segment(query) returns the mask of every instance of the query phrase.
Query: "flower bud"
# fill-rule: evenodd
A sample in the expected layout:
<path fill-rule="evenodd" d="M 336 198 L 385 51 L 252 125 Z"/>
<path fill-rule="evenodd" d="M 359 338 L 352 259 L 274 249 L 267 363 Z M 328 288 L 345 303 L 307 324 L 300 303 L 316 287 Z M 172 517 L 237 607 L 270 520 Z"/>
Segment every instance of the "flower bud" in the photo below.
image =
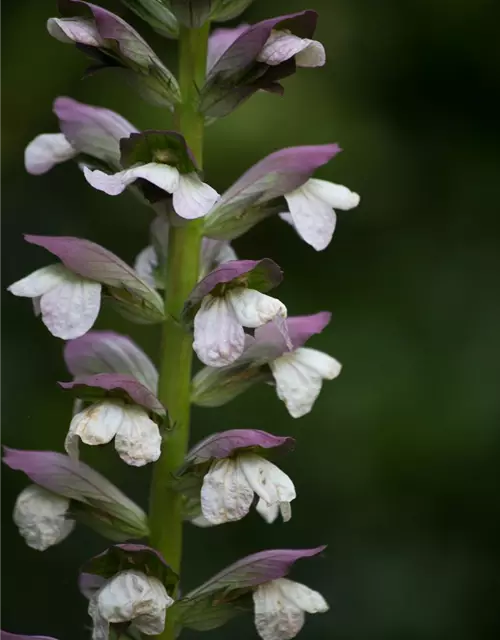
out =
<path fill-rule="evenodd" d="M 66 514 L 69 508 L 70 500 L 50 492 L 36 485 L 30 485 L 19 494 L 14 509 L 13 518 L 28 546 L 39 551 L 43 551 L 65 539 L 73 530 L 75 522 L 66 518 Z"/>

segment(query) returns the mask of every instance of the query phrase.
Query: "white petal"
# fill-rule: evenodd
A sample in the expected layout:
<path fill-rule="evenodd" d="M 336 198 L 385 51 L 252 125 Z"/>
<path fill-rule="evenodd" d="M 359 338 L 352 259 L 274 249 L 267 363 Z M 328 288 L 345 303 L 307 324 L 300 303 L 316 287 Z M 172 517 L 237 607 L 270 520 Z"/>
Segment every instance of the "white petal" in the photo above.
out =
<path fill-rule="evenodd" d="M 240 324 L 249 328 L 256 328 L 274 319 L 275 317 L 286 318 L 287 314 L 287 310 L 284 304 L 277 299 L 252 289 L 248 289 L 241 287 L 228 290 L 225 297 L 230 301 L 237 319 Z"/>
<path fill-rule="evenodd" d="M 323 352 L 313 349 L 305 347 L 300 347 L 294 351 L 294 360 L 307 367 L 319 375 L 324 379 L 331 380 L 337 377 L 341 373 L 342 366 L 336 359 Z"/>
<path fill-rule="evenodd" d="M 79 18 L 50 18 L 47 23 L 47 29 L 50 35 L 62 42 L 69 43 L 73 42 L 87 45 L 93 47 L 99 47 L 103 45 L 104 41 L 99 34 L 94 21 L 78 17 Z"/>
<path fill-rule="evenodd" d="M 173 207 L 177 214 L 183 218 L 188 219 L 195 219 L 203 216 L 208 213 L 220 196 L 214 189 L 207 184 L 201 181 L 195 173 L 180 175 L 178 188 L 173 192 Z"/>
<path fill-rule="evenodd" d="M 239 466 L 232 458 L 214 461 L 204 478 L 201 493 L 201 501 L 202 513 L 211 524 L 220 524 L 231 521 L 239 520 L 247 514 L 253 501 L 254 494 Z"/>
<path fill-rule="evenodd" d="M 237 260 L 237 256 L 234 250 L 228 242 L 224 240 L 218 240 L 206 237 L 202 240 L 202 251 L 201 260 L 200 279 L 202 278 L 215 268 L 220 265 L 229 261 Z"/>
<path fill-rule="evenodd" d="M 221 367 L 232 363 L 240 356 L 244 349 L 245 341 L 245 335 L 242 327 L 236 318 L 231 305 L 222 297 L 207 295 L 203 300 L 194 320 L 194 339 L 193 348 L 201 361 L 208 366 Z"/>
<path fill-rule="evenodd" d="M 329 606 L 321 594 L 300 583 L 288 579 L 282 578 L 275 581 L 285 598 L 297 607 L 310 614 L 328 612 Z"/>
<path fill-rule="evenodd" d="M 258 502 L 256 506 L 257 511 L 266 522 L 270 524 L 274 522 L 278 516 L 280 511 L 280 504 L 277 502 L 270 504 L 261 498 Z"/>
<path fill-rule="evenodd" d="M 286 353 L 270 363 L 271 370 L 275 379 L 277 392 L 278 397 L 283 400 L 291 416 L 297 418 L 309 413 L 321 390 L 322 384 L 322 377 L 309 368 L 303 365 L 295 359 L 295 352 L 290 353 Z"/>
<path fill-rule="evenodd" d="M 148 244 L 137 256 L 134 263 L 134 269 L 139 277 L 151 287 L 156 288 L 157 284 L 156 285 L 155 271 L 158 266 L 158 257 L 154 246 Z"/>
<path fill-rule="evenodd" d="M 25 150 L 24 157 L 25 167 L 27 172 L 33 175 L 40 175 L 45 173 L 52 169 L 54 165 L 69 160 L 77 155 L 76 151 L 62 133 L 56 134 L 41 134 L 34 138 L 28 145 Z"/>
<path fill-rule="evenodd" d="M 258 455 L 251 453 L 240 453 L 236 459 L 238 464 L 241 468 L 250 486 L 257 495 L 269 505 L 278 504 L 281 502 L 291 502 L 296 496 L 295 488 L 290 478 L 278 467 L 266 459 Z"/>
<path fill-rule="evenodd" d="M 336 223 L 336 216 L 330 204 L 321 199 L 307 189 L 307 183 L 294 191 L 285 195 L 293 223 L 299 235 L 309 244 L 318 251 L 325 249 L 331 241 Z"/>
<path fill-rule="evenodd" d="M 89 406 L 82 411 L 73 416 L 65 442 L 65 449 L 70 456 L 74 457 L 78 457 L 78 437 L 84 443 L 91 446 L 103 445 L 109 443 L 115 436 L 124 419 L 124 403 L 119 400 L 104 400 Z"/>
<path fill-rule="evenodd" d="M 100 283 L 82 278 L 68 272 L 69 276 L 61 284 L 41 296 L 40 305 L 42 320 L 52 334 L 65 340 L 73 339 L 81 336 L 91 329 L 99 313 L 102 287 Z"/>
<path fill-rule="evenodd" d="M 156 461 L 160 457 L 162 440 L 158 426 L 148 415 L 144 408 L 136 405 L 125 405 L 124 410 L 124 420 L 120 425 L 115 440 L 115 446 L 116 450 L 122 459 L 128 464 L 134 466 L 143 466 L 148 463 Z"/>
<path fill-rule="evenodd" d="M 42 551 L 53 545 L 57 544 L 66 538 L 75 526 L 75 522 L 65 518 L 70 504 L 69 499 L 54 494 L 36 485 L 30 485 L 19 494 L 15 504 L 13 518 L 28 546 L 37 550 Z"/>
<path fill-rule="evenodd" d="M 263 640 L 289 640 L 297 635 L 301 629 L 305 620 L 305 616 L 303 611 L 284 598 L 275 581 L 271 581 L 260 585 L 254 590 L 253 594 L 255 617 L 255 624 L 258 633 Z"/>
<path fill-rule="evenodd" d="M 333 183 L 329 181 L 311 178 L 303 187 L 306 187 L 307 191 L 315 197 L 322 200 L 335 209 L 345 210 L 349 210 L 358 206 L 360 201 L 360 197 L 357 193 L 353 192 L 344 186 Z"/>
<path fill-rule="evenodd" d="M 68 280 L 73 280 L 74 276 L 62 263 L 57 263 L 39 269 L 22 279 L 9 286 L 8 290 L 14 295 L 22 297 L 38 298 L 42 295 L 46 293 Z"/>
<path fill-rule="evenodd" d="M 297 67 L 307 68 L 324 66 L 326 62 L 326 55 L 324 47 L 320 42 L 308 39 L 302 39 L 302 50 L 294 56 Z"/>
<path fill-rule="evenodd" d="M 83 167 L 85 177 L 91 186 L 112 196 L 120 194 L 131 184 L 140 178 L 144 179 L 169 193 L 173 193 L 178 188 L 179 182 L 179 173 L 177 169 L 166 164 L 152 163 L 148 163 L 113 174 L 108 174 L 99 170 L 92 170 L 87 167 Z"/>
<path fill-rule="evenodd" d="M 117 574 L 106 583 L 96 596 L 93 604 L 89 605 L 89 613 L 94 618 L 98 617 L 110 623 L 120 623 L 133 621 L 140 631 L 147 634 L 158 634 L 163 631 L 167 606 L 171 606 L 173 602 L 162 583 L 156 578 L 135 570 L 127 570 Z"/>
<path fill-rule="evenodd" d="M 257 58 L 258 61 L 263 62 L 271 66 L 277 65 L 295 56 L 295 62 L 298 67 L 311 67 L 324 66 L 326 59 L 324 48 L 319 42 L 313 40 L 300 38 L 287 31 L 273 30 Z"/>

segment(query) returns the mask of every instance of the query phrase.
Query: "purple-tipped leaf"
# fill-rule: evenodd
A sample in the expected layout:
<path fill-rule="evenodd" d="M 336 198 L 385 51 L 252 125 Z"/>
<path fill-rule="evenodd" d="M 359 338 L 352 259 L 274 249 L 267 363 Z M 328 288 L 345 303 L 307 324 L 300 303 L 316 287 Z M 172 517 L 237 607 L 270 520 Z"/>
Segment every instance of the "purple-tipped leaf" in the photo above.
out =
<path fill-rule="evenodd" d="M 266 214 L 264 205 L 275 199 L 293 191 L 303 185 L 317 169 L 328 162 L 342 150 L 337 144 L 290 147 L 280 150 L 269 155 L 245 172 L 221 197 L 205 219 L 204 232 L 211 237 L 228 237 L 228 226 L 231 230 L 229 237 L 236 237 L 235 231 L 239 231 L 238 225 L 246 224 L 245 231 L 248 227 L 246 212 L 258 211 L 264 207 L 263 218 Z M 260 220 L 255 214 L 255 218 L 254 225 Z"/>
<path fill-rule="evenodd" d="M 165 416 L 166 412 L 164 407 L 153 392 L 132 376 L 113 373 L 103 373 L 94 375 L 78 377 L 74 380 L 69 382 L 59 382 L 59 385 L 66 390 L 72 390 L 75 395 L 81 398 L 92 397 L 96 397 L 96 390 L 98 390 L 97 395 L 120 397 L 139 405 L 161 416 Z M 100 395 L 99 390 L 107 393 L 101 394 Z"/>
<path fill-rule="evenodd" d="M 115 170 L 120 170 L 120 149 L 119 143 L 122 138 L 128 138 L 131 133 L 137 132 L 136 128 L 117 113 L 104 108 L 88 105 L 66 97 L 59 97 L 54 101 L 53 110 L 59 120 L 60 130 L 79 154 L 84 154 L 102 161 Z"/>
<path fill-rule="evenodd" d="M 222 590 L 226 593 L 236 589 L 248 589 L 263 583 L 283 577 L 287 574 L 295 562 L 300 559 L 314 556 L 322 552 L 327 546 L 321 546 L 313 549 L 278 549 L 259 552 L 246 557 L 227 567 L 202 585 L 184 597 L 183 601 L 200 599 Z"/>
<path fill-rule="evenodd" d="M 87 561 L 82 568 L 82 575 L 87 574 L 97 575 L 105 579 L 109 579 L 119 572 L 134 569 L 159 579 L 170 593 L 174 590 L 179 578 L 167 563 L 159 552 L 152 548 L 145 545 L 129 544 L 113 545 L 100 554 Z M 87 577 L 84 582 L 85 588 L 91 588 L 90 581 Z"/>
<path fill-rule="evenodd" d="M 186 456 L 185 463 L 189 465 L 196 465 L 210 460 L 215 458 L 218 459 L 228 457 L 234 454 L 237 450 L 254 448 L 261 449 L 268 449 L 280 447 L 287 449 L 292 448 L 295 442 L 293 438 L 289 437 L 285 437 L 275 436 L 264 431 L 252 429 L 234 429 L 227 431 L 216 433 L 203 440 L 190 450 Z"/>
<path fill-rule="evenodd" d="M 248 288 L 257 290 L 264 293 L 275 287 L 281 282 L 283 275 L 279 266 L 272 260 L 266 258 L 261 260 L 235 260 L 224 263 L 211 272 L 196 285 L 190 294 L 185 304 L 183 312 L 183 318 L 186 323 L 190 323 L 205 296 L 211 293 L 215 288 L 235 281 Z"/>
<path fill-rule="evenodd" d="M 110 293 L 113 299 L 129 312 L 130 317 L 139 322 L 154 323 L 164 321 L 164 307 L 162 299 L 157 292 L 141 279 L 131 267 L 111 252 L 99 245 L 88 240 L 72 237 L 58 236 L 46 236 L 24 235 L 26 241 L 44 248 L 59 258 L 68 269 L 81 276 L 99 282 L 110 287 Z"/>
<path fill-rule="evenodd" d="M 4 446 L 4 454 L 3 461 L 10 469 L 23 471 L 32 482 L 56 494 L 81 503 L 95 509 L 100 516 L 106 515 L 122 524 L 118 528 L 129 531 L 129 536 L 140 537 L 148 535 L 147 517 L 142 510 L 115 486 L 100 474 L 84 463 L 73 459 L 66 455 L 50 451 L 27 451 L 12 449 Z"/>
<path fill-rule="evenodd" d="M 149 358 L 129 337 L 110 331 L 91 331 L 82 337 L 66 342 L 64 349 L 64 359 L 69 372 L 76 377 L 86 376 L 104 373 L 113 373 L 126 375 L 134 377 L 151 391 L 156 393 L 158 381 L 158 373 L 154 365 Z"/>

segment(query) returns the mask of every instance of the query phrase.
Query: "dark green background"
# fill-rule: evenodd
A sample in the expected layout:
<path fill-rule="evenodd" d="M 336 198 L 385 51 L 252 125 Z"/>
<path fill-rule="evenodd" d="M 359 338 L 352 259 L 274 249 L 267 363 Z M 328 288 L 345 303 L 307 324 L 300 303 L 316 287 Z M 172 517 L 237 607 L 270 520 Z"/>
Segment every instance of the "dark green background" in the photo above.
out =
<path fill-rule="evenodd" d="M 291 576 L 323 592 L 332 607 L 328 615 L 309 617 L 302 638 L 355 640 L 487 640 L 500 632 L 499 499 L 500 419 L 499 179 L 497 18 L 487 0 L 313 0 L 305 7 L 300 0 L 257 0 L 246 15 L 249 22 L 309 7 L 321 12 L 317 36 L 326 46 L 329 64 L 322 70 L 303 70 L 287 81 L 285 98 L 261 94 L 207 131 L 206 179 L 221 192 L 258 158 L 287 145 L 338 142 L 346 150 L 317 175 L 349 186 L 363 196 L 360 208 L 341 214 L 333 243 L 318 255 L 278 219 L 265 222 L 234 244 L 243 258 L 273 257 L 287 273 L 278 293 L 293 315 L 332 309 L 333 323 L 310 344 L 334 355 L 345 365 L 340 379 L 326 384 L 312 414 L 293 421 L 270 387 L 256 388 L 222 409 L 194 410 L 193 442 L 215 430 L 251 426 L 297 437 L 297 449 L 279 462 L 299 490 L 291 523 L 268 526 L 254 514 L 239 523 L 206 530 L 186 528 L 184 589 L 189 589 L 241 556 L 264 548 L 329 544 L 323 557 L 299 563 Z M 57 130 L 50 102 L 60 94 L 116 109 L 141 128 L 169 127 L 170 115 L 147 105 L 109 76 L 80 80 L 86 63 L 82 54 L 48 37 L 43 23 L 55 12 L 52 0 L 3 1 L 3 287 L 51 260 L 43 250 L 23 243 L 22 232 L 84 236 L 103 244 L 130 261 L 147 242 L 150 213 L 127 194 L 113 199 L 90 188 L 70 162 L 41 177 L 28 177 L 23 168 L 23 147 L 38 133 Z M 85 602 L 76 589 L 77 566 L 107 543 L 81 527 L 66 542 L 42 554 L 27 548 L 10 521 L 14 499 L 26 482 L 21 473 L 3 472 L 3 626 L 11 631 L 52 635 L 63 640 L 79 640 L 89 636 Z M 62 345 L 32 315 L 29 301 L 3 293 L 3 442 L 16 448 L 61 448 L 71 415 L 71 402 L 54 382 L 67 378 L 61 358 Z M 83 456 L 145 506 L 150 469 L 128 469 L 110 449 L 85 451 Z M 157 359 L 159 330 L 132 326 L 108 311 L 100 316 L 97 326 L 128 332 Z M 124 9 L 120 9 L 173 68 L 176 47 L 155 36 Z M 214 638 L 256 638 L 251 620 L 240 619 L 208 636 Z"/>

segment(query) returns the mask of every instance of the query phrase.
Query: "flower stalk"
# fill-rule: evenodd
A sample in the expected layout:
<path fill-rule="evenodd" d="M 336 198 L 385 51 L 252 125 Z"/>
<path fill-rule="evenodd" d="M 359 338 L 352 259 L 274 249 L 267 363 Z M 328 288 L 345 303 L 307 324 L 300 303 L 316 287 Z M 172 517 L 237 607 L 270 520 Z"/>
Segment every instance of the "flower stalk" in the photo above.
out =
<path fill-rule="evenodd" d="M 168 259 L 165 276 L 165 311 L 167 317 L 163 329 L 158 396 L 168 409 L 170 422 L 170 430 L 160 458 L 154 468 L 150 500 L 150 513 L 151 543 L 164 557 L 174 571 L 179 572 L 182 553 L 182 496 L 172 488 L 172 473 L 182 465 L 188 446 L 190 414 L 190 396 L 192 349 L 192 338 L 179 323 L 184 302 L 197 282 L 199 274 L 199 260 L 202 236 L 202 220 L 196 220 L 181 226 L 172 226 L 169 233 Z M 182 100 L 175 111 L 177 130 L 183 134 L 200 168 L 202 164 L 204 118 L 198 111 L 199 91 L 205 76 L 209 23 L 195 30 L 181 27 L 179 77 Z M 161 638 L 165 640 L 171 640 L 175 635 L 168 621 Z"/>

